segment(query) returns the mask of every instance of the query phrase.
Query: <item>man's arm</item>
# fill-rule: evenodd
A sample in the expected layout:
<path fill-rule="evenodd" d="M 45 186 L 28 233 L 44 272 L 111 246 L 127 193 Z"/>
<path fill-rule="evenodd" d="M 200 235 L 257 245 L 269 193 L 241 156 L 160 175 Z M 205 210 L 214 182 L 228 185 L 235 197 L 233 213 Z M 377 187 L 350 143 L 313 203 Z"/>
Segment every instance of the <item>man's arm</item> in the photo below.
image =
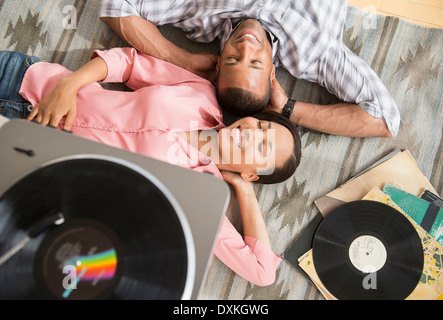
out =
<path fill-rule="evenodd" d="M 131 15 L 123 17 L 101 17 L 100 19 L 119 35 L 126 42 L 141 52 L 162 60 L 169 62 L 185 69 L 211 81 L 215 80 L 215 67 L 218 61 L 218 56 L 207 53 L 191 53 L 184 49 L 179 47 L 164 37 L 155 24 L 139 16 Z"/>
<path fill-rule="evenodd" d="M 297 102 L 294 106 L 294 110 L 290 118 L 293 123 L 322 132 L 351 137 L 392 137 L 392 136 L 386 124 L 382 118 L 377 118 L 370 115 L 357 105 L 349 103 L 339 103 L 331 105 L 320 105 L 301 102 Z"/>
<path fill-rule="evenodd" d="M 346 103 L 340 103 L 329 105 L 321 105 L 308 103 L 297 101 L 294 106 L 290 119 L 292 123 L 314 130 L 331 134 L 352 137 L 393 137 L 383 119 L 374 117 L 369 114 L 356 104 Z M 285 104 L 289 100 L 284 90 L 274 77 L 272 83 L 271 100 L 268 108 L 281 113 Z"/>

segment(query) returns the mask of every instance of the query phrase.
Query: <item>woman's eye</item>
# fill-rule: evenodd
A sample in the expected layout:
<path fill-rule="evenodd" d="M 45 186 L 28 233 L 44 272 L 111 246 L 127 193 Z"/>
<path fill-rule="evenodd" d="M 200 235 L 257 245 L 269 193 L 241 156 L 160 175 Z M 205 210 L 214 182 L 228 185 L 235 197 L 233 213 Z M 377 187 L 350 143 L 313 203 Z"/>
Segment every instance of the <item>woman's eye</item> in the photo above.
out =
<path fill-rule="evenodd" d="M 259 146 L 259 152 L 265 157 L 267 157 L 271 155 L 271 146 L 268 144 L 265 145 L 264 143 L 260 143 Z"/>

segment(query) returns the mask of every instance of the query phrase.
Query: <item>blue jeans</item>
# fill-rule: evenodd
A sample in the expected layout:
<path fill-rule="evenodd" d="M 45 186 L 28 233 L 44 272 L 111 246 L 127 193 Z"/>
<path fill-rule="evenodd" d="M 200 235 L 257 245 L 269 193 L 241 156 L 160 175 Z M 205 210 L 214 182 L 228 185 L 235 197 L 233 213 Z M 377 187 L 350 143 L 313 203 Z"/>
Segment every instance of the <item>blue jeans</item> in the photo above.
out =
<path fill-rule="evenodd" d="M 24 54 L 25 53 L 10 51 L 0 51 L 0 114 L 10 119 L 15 118 L 27 118 L 33 108 L 31 104 L 22 97 L 19 93 L 23 78 L 29 66 L 36 62 L 40 61 L 37 57 Z"/>

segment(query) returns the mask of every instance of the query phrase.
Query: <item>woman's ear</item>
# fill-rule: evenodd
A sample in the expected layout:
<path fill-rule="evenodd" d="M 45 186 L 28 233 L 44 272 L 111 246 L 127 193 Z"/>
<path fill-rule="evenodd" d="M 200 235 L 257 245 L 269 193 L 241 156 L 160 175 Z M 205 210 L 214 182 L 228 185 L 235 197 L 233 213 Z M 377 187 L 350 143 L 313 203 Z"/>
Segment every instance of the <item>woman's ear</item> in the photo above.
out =
<path fill-rule="evenodd" d="M 242 178 L 242 179 L 246 181 L 253 182 L 259 180 L 259 176 L 257 174 L 251 173 L 242 173 L 240 174 Z"/>

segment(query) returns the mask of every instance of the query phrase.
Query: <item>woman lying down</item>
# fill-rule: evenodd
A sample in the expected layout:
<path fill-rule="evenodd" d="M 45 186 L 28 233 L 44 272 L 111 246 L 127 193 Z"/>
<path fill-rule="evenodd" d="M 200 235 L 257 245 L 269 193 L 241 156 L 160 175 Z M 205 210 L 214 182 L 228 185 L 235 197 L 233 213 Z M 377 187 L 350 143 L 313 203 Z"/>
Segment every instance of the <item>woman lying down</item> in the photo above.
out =
<path fill-rule="evenodd" d="M 227 127 L 223 123 L 222 113 L 215 97 L 215 89 L 210 82 L 174 65 L 137 52 L 134 48 L 117 48 L 106 51 L 94 51 L 90 61 L 73 73 L 60 65 L 41 61 L 34 57 L 18 52 L 0 52 L 0 114 L 8 118 L 25 118 L 70 131 L 74 134 L 85 138 L 145 155 L 163 161 L 202 172 L 209 172 L 233 185 L 237 195 L 243 224 L 243 237 L 225 216 L 217 236 L 214 252 L 217 257 L 238 274 L 256 285 L 263 286 L 272 284 L 281 258 L 273 252 L 264 220 L 251 183 L 279 183 L 292 176 L 300 160 L 300 139 L 294 126 L 284 117 L 278 113 L 266 112 L 243 118 Z M 110 82 L 124 82 L 133 92 L 105 90 L 97 81 Z"/>

